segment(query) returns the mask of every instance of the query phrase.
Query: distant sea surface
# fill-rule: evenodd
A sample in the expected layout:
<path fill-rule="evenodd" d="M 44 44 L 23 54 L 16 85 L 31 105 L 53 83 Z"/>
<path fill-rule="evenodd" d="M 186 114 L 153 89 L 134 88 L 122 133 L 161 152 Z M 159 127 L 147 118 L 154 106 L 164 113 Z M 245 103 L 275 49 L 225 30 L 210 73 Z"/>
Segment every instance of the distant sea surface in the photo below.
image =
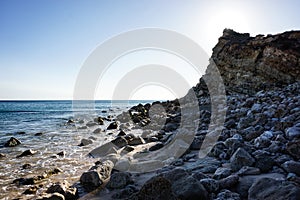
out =
<path fill-rule="evenodd" d="M 114 117 L 131 107 L 140 103 L 150 103 L 154 101 L 130 100 L 132 101 L 108 101 L 104 100 L 94 101 L 81 101 L 74 106 L 71 100 L 64 101 L 0 101 L 0 152 L 7 156 L 1 159 L 0 172 L 0 199 L 13 199 L 21 196 L 27 186 L 20 186 L 11 183 L 14 179 L 39 175 L 45 171 L 58 167 L 64 171 L 61 175 L 57 175 L 42 184 L 48 185 L 56 181 L 63 180 L 67 180 L 71 183 L 78 181 L 80 175 L 92 165 L 95 160 L 89 159 L 86 155 L 93 149 L 110 140 L 112 136 L 105 130 L 110 122 L 106 120 L 103 126 L 98 125 L 81 129 L 71 124 L 67 124 L 68 120 L 73 118 L 84 121 L 83 125 L 99 116 L 107 117 L 109 115 Z M 22 144 L 15 147 L 4 147 L 4 143 L 9 140 L 10 137 L 14 137 L 20 140 Z M 22 158 L 17 158 L 22 152 L 29 149 L 31 149 L 37 152 L 35 155 Z M 93 138 L 94 144 L 82 147 L 78 146 L 83 138 Z M 21 166 L 27 163 L 32 164 L 32 168 L 24 170 Z M 65 151 L 65 157 L 60 157 L 52 156 L 62 151 Z M 104 131 L 97 134 L 92 132 L 99 127 Z M 79 119 L 75 116 L 81 116 Z M 35 133 L 43 133 L 37 135 Z"/>

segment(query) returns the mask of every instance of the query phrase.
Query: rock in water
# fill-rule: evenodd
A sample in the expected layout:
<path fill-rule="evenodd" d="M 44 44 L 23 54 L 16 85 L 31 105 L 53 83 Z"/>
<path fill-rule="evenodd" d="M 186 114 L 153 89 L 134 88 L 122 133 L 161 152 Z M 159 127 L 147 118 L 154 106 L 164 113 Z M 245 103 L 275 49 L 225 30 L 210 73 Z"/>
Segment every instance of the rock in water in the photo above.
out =
<path fill-rule="evenodd" d="M 83 173 L 80 178 L 80 182 L 87 191 L 92 191 L 96 189 L 101 186 L 106 179 L 109 178 L 109 177 L 114 166 L 113 162 L 107 160 L 102 163 L 100 163 L 97 165 L 93 167 L 88 171 Z"/>
<path fill-rule="evenodd" d="M 270 178 L 262 178 L 257 181 L 253 184 L 249 190 L 248 200 L 259 200 L 257 199 L 265 200 L 274 200 L 274 199 L 278 200 L 295 199 L 295 200 L 300 199 L 300 188 L 292 183 L 287 181 L 283 181 L 277 180 Z"/>
<path fill-rule="evenodd" d="M 14 147 L 22 143 L 17 139 L 13 137 L 12 137 L 3 145 L 6 147 Z"/>
<path fill-rule="evenodd" d="M 107 130 L 117 129 L 118 127 L 118 126 L 116 122 L 111 122 L 113 123 L 109 124 L 109 127 L 108 125 Z"/>
<path fill-rule="evenodd" d="M 34 155 L 37 151 L 34 151 L 30 149 L 23 152 L 23 153 L 17 156 L 17 158 L 20 158 L 26 156 Z"/>

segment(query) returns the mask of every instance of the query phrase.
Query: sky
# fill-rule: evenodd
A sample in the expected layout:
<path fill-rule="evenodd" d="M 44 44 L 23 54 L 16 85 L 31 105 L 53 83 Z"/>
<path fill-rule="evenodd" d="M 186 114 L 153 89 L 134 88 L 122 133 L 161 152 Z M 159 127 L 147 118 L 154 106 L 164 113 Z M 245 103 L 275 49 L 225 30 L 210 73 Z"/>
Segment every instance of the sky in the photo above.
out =
<path fill-rule="evenodd" d="M 300 15 L 299 11 L 300 1 L 294 0 L 201 0 L 153 0 L 149 1 L 143 0 L 73 0 L 0 0 L 0 99 L 4 100 L 41 99 L 72 99 L 75 85 L 80 69 L 90 54 L 105 41 L 114 36 L 131 30 L 149 27 L 172 30 L 187 36 L 197 43 L 210 55 L 224 28 L 231 28 L 239 32 L 247 32 L 254 36 L 258 34 L 272 34 L 290 30 L 300 30 Z M 181 61 L 175 56 L 149 51 L 145 51 L 126 56 L 114 62 L 98 82 L 98 89 L 95 93 L 95 99 L 111 99 L 114 88 L 120 79 L 134 67 L 151 63 L 168 65 L 183 76 L 191 86 L 195 85 L 200 78 L 199 74 L 195 73 L 189 64 Z M 148 84 L 135 90 L 130 99 L 171 99 L 177 96 L 167 87 L 152 84 Z"/>

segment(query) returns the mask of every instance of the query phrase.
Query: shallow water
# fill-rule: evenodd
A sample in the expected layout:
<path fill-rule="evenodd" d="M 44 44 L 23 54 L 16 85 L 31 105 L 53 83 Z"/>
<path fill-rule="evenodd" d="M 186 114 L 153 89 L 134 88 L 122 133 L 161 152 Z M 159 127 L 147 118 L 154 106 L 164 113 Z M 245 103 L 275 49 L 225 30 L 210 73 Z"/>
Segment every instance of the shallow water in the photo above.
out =
<path fill-rule="evenodd" d="M 88 152 L 106 142 L 110 140 L 113 135 L 108 135 L 105 131 L 97 134 L 92 132 L 97 128 L 105 129 L 110 122 L 105 122 L 103 126 L 98 125 L 81 130 L 77 130 L 78 126 L 70 125 L 66 124 L 67 120 L 74 117 L 71 101 L 15 101 L 13 102 L 0 102 L 0 153 L 6 154 L 5 158 L 0 159 L 0 199 L 11 199 L 23 196 L 22 193 L 31 186 L 21 186 L 12 183 L 15 179 L 41 175 L 45 171 L 59 167 L 63 172 L 40 182 L 44 186 L 37 192 L 40 193 L 52 183 L 59 181 L 66 180 L 72 184 L 78 181 L 82 173 L 88 169 L 97 160 L 87 157 Z M 134 101 L 118 102 L 113 104 L 109 101 L 97 101 L 92 113 L 87 109 L 77 110 L 75 114 L 80 114 L 86 123 L 91 120 L 96 116 L 106 116 L 111 115 L 115 116 L 124 110 L 140 102 Z M 23 143 L 16 147 L 3 147 L 3 144 L 11 137 L 16 137 Z M 96 141 L 91 145 L 80 147 L 78 146 L 82 138 L 88 138 L 92 136 Z M 38 152 L 34 155 L 20 158 L 15 157 L 29 148 Z M 33 168 L 27 169 L 22 169 L 22 166 L 27 163 L 31 164 Z M 61 151 L 65 151 L 65 156 L 61 157 L 55 155 Z M 43 134 L 39 136 L 34 135 L 41 131 Z M 26 134 L 19 134 L 20 131 L 24 131 Z"/>

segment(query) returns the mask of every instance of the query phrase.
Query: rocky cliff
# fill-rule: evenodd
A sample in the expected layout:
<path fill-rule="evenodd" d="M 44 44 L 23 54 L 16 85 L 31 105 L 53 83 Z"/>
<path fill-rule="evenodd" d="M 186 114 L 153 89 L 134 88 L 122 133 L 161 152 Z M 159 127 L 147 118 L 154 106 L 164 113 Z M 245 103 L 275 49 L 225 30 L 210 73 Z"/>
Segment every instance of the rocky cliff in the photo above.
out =
<path fill-rule="evenodd" d="M 300 31 L 290 31 L 275 35 L 266 35 L 268 36 L 259 35 L 252 37 L 247 33 L 241 34 L 229 29 L 225 29 L 217 44 L 213 49 L 212 59 L 218 68 L 223 79 L 227 93 L 234 93 L 253 94 L 261 90 L 268 89 L 275 87 L 282 87 L 300 80 Z"/>

